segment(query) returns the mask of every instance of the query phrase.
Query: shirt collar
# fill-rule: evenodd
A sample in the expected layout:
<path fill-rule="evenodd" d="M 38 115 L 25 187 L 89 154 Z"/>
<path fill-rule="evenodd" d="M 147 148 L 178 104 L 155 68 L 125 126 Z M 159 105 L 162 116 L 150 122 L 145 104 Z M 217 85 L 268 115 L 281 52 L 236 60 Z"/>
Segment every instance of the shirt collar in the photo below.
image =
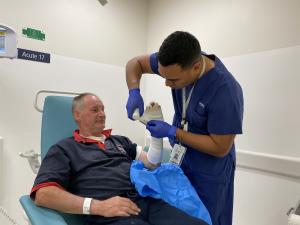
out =
<path fill-rule="evenodd" d="M 85 137 L 84 137 L 79 134 L 79 130 L 75 130 L 73 133 L 74 139 L 76 142 L 83 143 L 94 143 L 98 144 L 98 146 L 102 149 L 106 148 L 105 147 L 105 143 Z M 111 135 L 112 129 L 106 129 L 108 130 L 103 130 L 102 134 L 107 138 Z"/>

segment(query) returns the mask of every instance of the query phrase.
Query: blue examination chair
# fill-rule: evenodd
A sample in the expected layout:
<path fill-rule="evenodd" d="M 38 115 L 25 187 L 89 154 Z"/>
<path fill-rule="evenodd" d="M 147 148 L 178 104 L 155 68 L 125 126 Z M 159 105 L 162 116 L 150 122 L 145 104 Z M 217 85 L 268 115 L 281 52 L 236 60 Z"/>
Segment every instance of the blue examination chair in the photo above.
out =
<path fill-rule="evenodd" d="M 42 112 L 41 140 L 41 159 L 43 159 L 46 154 L 48 150 L 52 145 L 65 138 L 72 136 L 73 132 L 77 127 L 72 115 L 72 103 L 73 97 L 63 96 L 47 96 L 44 102 L 44 106 Z M 20 198 L 20 202 L 26 213 L 32 225 L 83 225 L 83 219 L 78 215 L 63 213 L 53 210 L 47 208 L 41 207 L 36 206 L 32 200 L 29 195 L 25 195 Z M 163 155 L 163 161 L 166 162 L 169 160 L 170 154 L 170 149 L 165 149 Z"/>
<path fill-rule="evenodd" d="M 61 96 L 46 96 L 44 103 L 42 119 L 41 136 L 41 159 L 43 159 L 47 152 L 50 147 L 57 142 L 67 137 L 72 136 L 73 131 L 78 127 L 73 119 L 71 108 L 72 104 L 73 97 Z M 80 216 L 71 214 L 61 213 L 57 211 L 42 207 L 36 206 L 28 194 L 20 198 L 20 202 L 26 213 L 32 225 L 83 225 L 83 221 Z"/>

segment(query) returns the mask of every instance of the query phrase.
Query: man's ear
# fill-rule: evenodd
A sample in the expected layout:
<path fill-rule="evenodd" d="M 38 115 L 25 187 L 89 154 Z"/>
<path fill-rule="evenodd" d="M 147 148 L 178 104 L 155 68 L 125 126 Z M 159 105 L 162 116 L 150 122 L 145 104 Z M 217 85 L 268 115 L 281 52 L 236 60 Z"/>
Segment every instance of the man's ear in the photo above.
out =
<path fill-rule="evenodd" d="M 201 61 L 202 62 L 201 60 L 198 61 L 193 64 L 193 71 L 197 72 L 200 71 L 202 65 Z"/>
<path fill-rule="evenodd" d="M 74 120 L 78 123 L 80 119 L 80 112 L 79 111 L 75 111 L 73 112 Z"/>

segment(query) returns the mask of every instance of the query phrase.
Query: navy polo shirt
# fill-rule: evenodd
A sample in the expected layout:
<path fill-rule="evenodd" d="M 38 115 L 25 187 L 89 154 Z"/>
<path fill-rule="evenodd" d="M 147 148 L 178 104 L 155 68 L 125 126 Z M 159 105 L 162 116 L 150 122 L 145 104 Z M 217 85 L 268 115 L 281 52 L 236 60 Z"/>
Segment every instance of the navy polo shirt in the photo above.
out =
<path fill-rule="evenodd" d="M 136 144 L 134 144 L 127 138 L 123 136 L 112 135 L 106 138 L 105 144 L 101 150 L 99 143 L 74 140 L 77 138 L 70 137 L 63 140 L 52 146 L 43 160 L 38 174 L 35 180 L 30 197 L 34 197 L 35 193 L 39 188 L 47 186 L 56 186 L 74 194 L 84 197 L 91 197 L 97 199 L 106 199 L 135 189 L 130 180 L 130 168 L 132 160 L 136 158 Z"/>

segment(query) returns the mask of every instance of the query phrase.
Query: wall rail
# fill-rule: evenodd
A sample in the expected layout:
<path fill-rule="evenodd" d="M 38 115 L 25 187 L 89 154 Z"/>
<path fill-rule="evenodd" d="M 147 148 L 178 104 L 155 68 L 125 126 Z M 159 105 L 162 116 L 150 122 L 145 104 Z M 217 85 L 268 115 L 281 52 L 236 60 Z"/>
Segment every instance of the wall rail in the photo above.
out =
<path fill-rule="evenodd" d="M 279 155 L 273 154 L 250 151 L 241 149 L 236 149 L 237 165 L 238 168 L 244 168 L 261 171 L 277 175 L 293 178 L 300 179 L 300 157 L 295 157 Z M 150 145 L 150 136 L 146 135 L 144 143 L 145 147 Z M 163 144 L 165 148 L 171 148 L 168 139 L 164 139 Z"/>
<path fill-rule="evenodd" d="M 249 151 L 238 149 L 237 152 L 237 167 L 252 169 L 258 170 L 278 175 L 294 178 L 300 179 L 300 158 L 298 157 L 283 156 L 279 155 Z"/>

